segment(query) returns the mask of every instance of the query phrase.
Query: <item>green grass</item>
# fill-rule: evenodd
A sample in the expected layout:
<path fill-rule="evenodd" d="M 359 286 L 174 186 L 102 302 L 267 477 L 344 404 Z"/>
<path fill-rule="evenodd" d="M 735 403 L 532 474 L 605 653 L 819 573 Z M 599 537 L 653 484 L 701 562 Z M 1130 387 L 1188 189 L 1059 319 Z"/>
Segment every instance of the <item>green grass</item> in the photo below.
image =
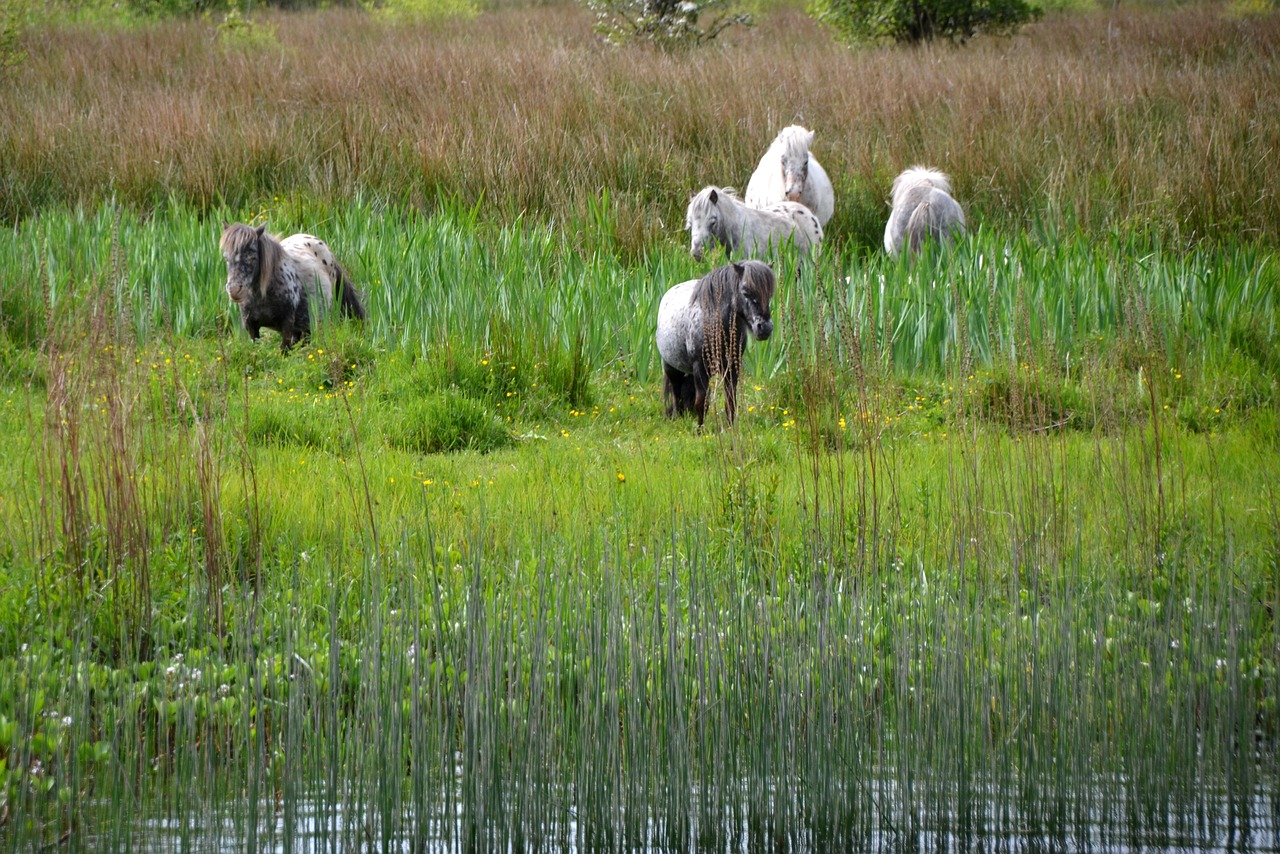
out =
<path fill-rule="evenodd" d="M 328 324 L 288 356 L 235 330 L 216 264 L 215 233 L 195 213 L 48 212 L 5 235 L 3 270 L 38 287 L 7 291 L 0 463 L 0 733 L 9 837 L 17 847 L 68 837 L 85 850 L 155 839 L 160 814 L 178 821 L 169 838 L 288 845 L 302 834 L 346 846 L 438 837 L 455 846 L 593 845 L 736 846 L 733 827 L 780 846 L 875 846 L 1023 831 L 1071 845 L 1097 832 L 1114 844 L 1170 839 L 1166 818 L 1198 845 L 1226 838 L 1225 804 L 1248 810 L 1275 782 L 1277 534 L 1274 261 L 1248 245 L 1174 253 L 1149 244 L 975 234 L 951 254 L 910 264 L 832 254 L 780 289 L 774 340 L 750 346 L 736 428 L 725 430 L 716 399 L 707 432 L 663 417 L 650 325 L 662 289 L 696 272 L 679 244 L 658 248 L 637 268 L 601 248 L 584 259 L 573 236 L 530 222 L 491 228 L 450 207 L 436 214 L 355 205 L 333 219 L 330 238 L 369 296 L 370 322 Z M 161 259 L 160 244 L 198 271 Z"/>

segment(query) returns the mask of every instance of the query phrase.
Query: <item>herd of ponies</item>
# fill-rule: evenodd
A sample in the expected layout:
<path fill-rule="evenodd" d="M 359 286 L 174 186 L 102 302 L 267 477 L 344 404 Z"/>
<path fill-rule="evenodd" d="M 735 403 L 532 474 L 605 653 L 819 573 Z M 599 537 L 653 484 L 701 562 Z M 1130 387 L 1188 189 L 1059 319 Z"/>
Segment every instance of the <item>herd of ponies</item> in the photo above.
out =
<path fill-rule="evenodd" d="M 757 258 L 790 243 L 806 258 L 817 252 L 834 211 L 834 189 L 828 174 L 810 152 L 815 133 L 797 124 L 783 129 L 771 143 L 748 182 L 744 199 L 728 187 L 706 186 L 692 197 L 687 207 L 685 228 L 690 232 L 692 256 L 699 261 L 716 243 L 724 247 L 729 257 L 747 258 L 717 267 L 703 277 L 672 286 L 660 300 L 655 340 L 663 363 L 665 412 L 672 417 L 693 412 L 700 427 L 704 424 L 710 380 L 718 375 L 723 381 L 727 420 L 734 422 L 737 382 L 747 337 L 765 341 L 774 331 L 769 306 L 777 283 L 772 267 Z M 256 340 L 264 328 L 278 330 L 284 352 L 310 334 L 314 305 L 325 312 L 336 303 L 344 316 L 363 320 L 367 314 L 360 294 L 323 240 L 305 232 L 281 239 L 267 233 L 265 225 L 224 224 L 220 244 L 227 270 L 226 293 L 240 310 L 243 327 Z M 952 196 L 948 175 L 928 167 L 912 166 L 894 179 L 883 244 L 889 255 L 918 252 L 926 240 L 945 242 L 965 230 L 964 212 Z"/>

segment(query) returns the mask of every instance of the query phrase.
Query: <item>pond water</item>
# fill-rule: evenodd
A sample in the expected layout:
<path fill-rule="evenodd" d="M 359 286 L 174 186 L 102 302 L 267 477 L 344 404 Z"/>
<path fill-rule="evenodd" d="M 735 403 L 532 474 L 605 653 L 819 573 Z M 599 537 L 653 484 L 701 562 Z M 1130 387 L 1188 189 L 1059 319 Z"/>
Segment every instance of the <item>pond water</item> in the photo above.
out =
<path fill-rule="evenodd" d="M 696 814 L 676 822 L 647 816 L 613 832 L 587 832 L 570 797 L 543 811 L 536 822 L 514 820 L 510 811 L 500 820 L 477 824 L 455 797 L 447 808 L 419 818 L 410 810 L 388 812 L 345 795 L 336 799 L 305 798 L 288 805 L 238 803 L 214 812 L 206 811 L 149 820 L 137 824 L 123 846 L 102 837 L 102 848 L 198 853 L 395 851 L 427 854 L 479 850 L 526 851 L 720 851 L 1021 852 L 1092 851 L 1121 852 L 1189 851 L 1241 854 L 1280 854 L 1280 799 L 1273 791 L 1254 791 L 1240 798 L 1221 792 L 1196 792 L 1188 802 L 1156 801 L 1124 795 L 1123 781 L 1110 781 L 1063 797 L 969 800 L 962 811 L 953 803 L 938 809 L 903 798 L 898 782 L 882 780 L 862 788 L 870 811 L 835 822 L 813 821 L 813 811 L 790 828 L 746 807 L 720 820 L 713 833 L 701 828 Z"/>

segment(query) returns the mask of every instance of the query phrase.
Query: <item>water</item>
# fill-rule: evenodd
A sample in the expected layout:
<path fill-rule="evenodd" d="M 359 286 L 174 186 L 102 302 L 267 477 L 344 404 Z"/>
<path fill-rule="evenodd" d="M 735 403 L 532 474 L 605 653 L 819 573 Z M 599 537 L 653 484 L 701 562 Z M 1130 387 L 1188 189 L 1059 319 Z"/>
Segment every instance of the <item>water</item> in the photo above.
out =
<path fill-rule="evenodd" d="M 994 783 L 966 793 L 963 810 L 954 791 L 948 797 L 915 781 L 916 798 L 907 797 L 900 780 L 886 775 L 867 785 L 839 786 L 846 803 L 865 806 L 867 811 L 825 816 L 798 786 L 785 791 L 792 803 L 782 804 L 778 787 L 771 785 L 765 810 L 750 810 L 745 802 L 712 829 L 698 826 L 699 792 L 690 792 L 687 813 L 673 818 L 647 809 L 622 821 L 634 830 L 588 831 L 571 790 L 561 789 L 554 805 L 545 805 L 537 822 L 495 821 L 485 828 L 475 826 L 458 788 L 449 799 L 451 806 L 418 817 L 411 809 L 389 811 L 364 803 L 349 789 L 334 801 L 310 796 L 289 805 L 263 802 L 255 812 L 247 802 L 139 822 L 125 845 L 113 844 L 109 834 L 98 837 L 92 850 L 136 850 L 214 854 L 249 851 L 322 853 L 363 850 L 441 853 L 472 850 L 631 851 L 737 851 L 1008 852 L 1100 851 L 1113 852 L 1187 851 L 1280 854 L 1280 799 L 1274 791 L 1259 789 L 1237 797 L 1222 791 L 1195 791 L 1186 802 L 1158 801 L 1136 793 L 1121 779 L 1099 780 L 1076 791 L 1044 796 L 1004 792 Z M 765 826 L 785 806 L 786 813 L 801 816 L 793 827 Z"/>

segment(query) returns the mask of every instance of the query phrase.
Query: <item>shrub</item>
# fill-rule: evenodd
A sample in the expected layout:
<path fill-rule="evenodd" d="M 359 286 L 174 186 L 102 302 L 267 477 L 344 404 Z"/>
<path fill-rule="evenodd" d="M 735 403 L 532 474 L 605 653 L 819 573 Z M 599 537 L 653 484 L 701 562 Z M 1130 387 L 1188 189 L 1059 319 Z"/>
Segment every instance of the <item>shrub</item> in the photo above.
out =
<path fill-rule="evenodd" d="M 486 452 L 512 444 L 511 434 L 481 403 L 456 391 L 451 390 L 407 402 L 387 428 L 389 444 L 412 452 L 426 454 L 468 450 Z"/>
<path fill-rule="evenodd" d="M 905 43 L 917 43 L 942 38 L 960 42 L 979 34 L 1006 34 L 1014 32 L 1023 24 L 1039 16 L 1040 11 L 1023 0 L 813 0 L 811 10 L 817 19 L 832 27 L 841 36 L 852 41 L 891 41 Z"/>
<path fill-rule="evenodd" d="M 636 40 L 652 42 L 665 50 L 701 44 L 714 39 L 724 30 L 733 25 L 751 26 L 751 15 L 740 10 L 736 0 L 586 0 L 586 4 L 597 16 L 596 30 L 611 44 L 622 44 Z"/>
<path fill-rule="evenodd" d="M 22 43 L 22 39 L 26 26 L 25 6 L 19 0 L 15 1 L 5 6 L 4 11 L 0 13 L 0 81 L 15 73 L 16 69 L 24 63 L 28 55 Z"/>
<path fill-rule="evenodd" d="M 280 45 L 275 33 L 275 26 L 254 21 L 247 17 L 236 7 L 231 7 L 224 16 L 217 28 L 219 42 L 224 48 L 243 50 L 251 53 L 271 49 L 278 49 Z"/>

